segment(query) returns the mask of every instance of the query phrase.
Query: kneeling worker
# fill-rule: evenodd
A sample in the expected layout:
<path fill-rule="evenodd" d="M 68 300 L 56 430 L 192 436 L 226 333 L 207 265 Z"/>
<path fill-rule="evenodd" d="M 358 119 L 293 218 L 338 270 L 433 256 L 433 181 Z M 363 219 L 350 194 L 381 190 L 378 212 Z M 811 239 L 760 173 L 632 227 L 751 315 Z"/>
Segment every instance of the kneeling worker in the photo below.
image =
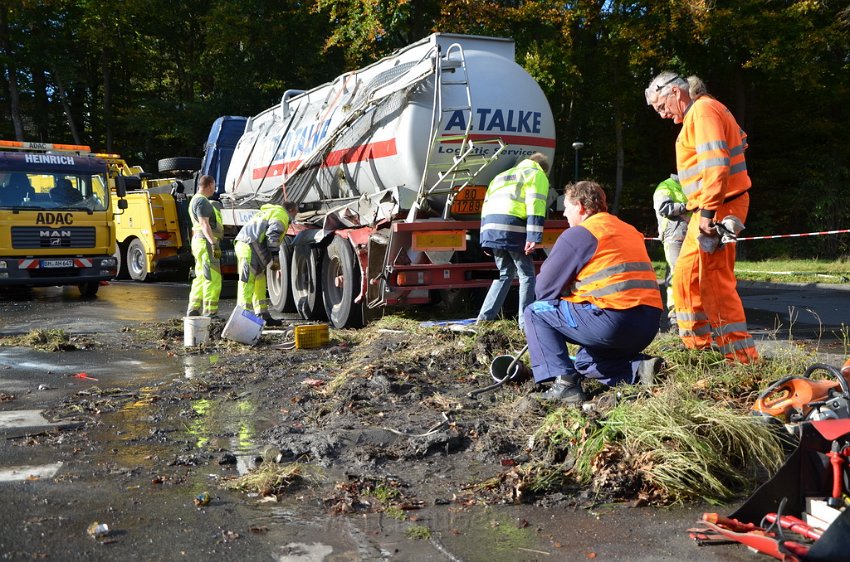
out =
<path fill-rule="evenodd" d="M 279 268 L 279 250 L 290 223 L 297 213 L 297 203 L 287 201 L 283 206 L 270 204 L 263 205 L 260 209 L 241 229 L 235 240 L 234 247 L 238 262 L 238 275 L 237 304 L 248 310 L 249 305 L 253 305 L 253 312 L 264 319 L 267 325 L 274 326 L 280 325 L 281 321 L 273 318 L 268 311 L 269 301 L 266 294 L 267 287 L 266 274 L 267 267 L 271 264 L 273 268 Z"/>
<path fill-rule="evenodd" d="M 641 354 L 657 333 L 663 304 L 654 269 L 646 251 L 643 235 L 630 225 L 608 213 L 605 192 L 594 182 L 582 181 L 566 186 L 564 195 L 565 215 L 571 227 L 561 234 L 542 266 L 536 282 L 535 301 L 525 310 L 525 329 L 535 382 L 555 381 L 542 398 L 578 404 L 585 399 L 580 382 L 586 376 L 611 386 L 622 382 L 652 384 L 652 378 L 661 367 L 662 359 Z M 566 343 L 578 344 L 579 348 L 574 361 L 569 355 Z"/>

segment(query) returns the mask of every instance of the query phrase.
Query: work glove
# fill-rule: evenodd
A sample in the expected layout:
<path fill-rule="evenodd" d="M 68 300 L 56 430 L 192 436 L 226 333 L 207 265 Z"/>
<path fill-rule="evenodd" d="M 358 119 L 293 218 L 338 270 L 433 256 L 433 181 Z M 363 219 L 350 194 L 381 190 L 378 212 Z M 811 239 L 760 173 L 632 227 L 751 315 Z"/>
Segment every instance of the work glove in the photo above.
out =
<path fill-rule="evenodd" d="M 270 264 L 270 267 L 271 271 L 279 271 L 280 269 L 280 262 L 279 258 L 275 257 L 276 258 L 273 258 Z"/>
<path fill-rule="evenodd" d="M 222 253 L 220 248 L 221 247 L 215 246 L 213 250 L 213 257 L 216 261 L 221 259 L 221 255 Z"/>

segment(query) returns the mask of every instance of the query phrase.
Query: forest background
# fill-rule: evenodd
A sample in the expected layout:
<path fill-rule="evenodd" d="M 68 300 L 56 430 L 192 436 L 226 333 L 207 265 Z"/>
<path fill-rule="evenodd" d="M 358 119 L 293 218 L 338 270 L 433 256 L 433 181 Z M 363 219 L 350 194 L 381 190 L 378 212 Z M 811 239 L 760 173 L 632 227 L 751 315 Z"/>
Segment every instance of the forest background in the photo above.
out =
<path fill-rule="evenodd" d="M 748 168 L 754 181 L 747 236 L 850 229 L 850 8 L 845 0 L 580 0 L 576 1 L 410 0 L 3 0 L 0 12 L 0 139 L 87 144 L 97 151 L 116 152 L 152 171 L 160 157 L 200 156 L 211 122 L 219 115 L 253 115 L 279 102 L 285 89 L 310 89 L 437 31 L 514 38 L 518 62 L 536 78 L 548 98 L 556 119 L 557 151 L 551 180 L 557 189 L 573 179 L 578 159 L 581 177 L 596 179 L 607 188 L 613 211 L 651 236 L 655 229 L 650 200 L 655 186 L 675 169 L 674 141 L 680 127 L 658 117 L 644 99 L 643 90 L 661 69 L 701 76 L 712 94 L 728 106 L 749 136 Z M 842 235 L 738 244 L 751 260 L 771 257 L 842 258 L 849 254 L 850 237 Z M 578 152 L 571 147 L 576 140 L 585 144 Z"/>

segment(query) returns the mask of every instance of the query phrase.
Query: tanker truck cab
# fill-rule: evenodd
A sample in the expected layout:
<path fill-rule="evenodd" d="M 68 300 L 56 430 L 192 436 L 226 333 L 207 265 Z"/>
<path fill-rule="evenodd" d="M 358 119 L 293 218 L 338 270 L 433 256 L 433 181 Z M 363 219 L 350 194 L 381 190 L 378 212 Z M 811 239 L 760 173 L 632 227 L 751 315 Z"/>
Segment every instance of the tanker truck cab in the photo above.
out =
<path fill-rule="evenodd" d="M 48 286 L 77 285 L 84 296 L 91 297 L 97 293 L 101 282 L 113 278 L 116 272 L 116 262 L 112 254 L 115 237 L 105 161 L 92 156 L 86 146 L 1 141 L 0 146 L 0 286 Z"/>
<path fill-rule="evenodd" d="M 269 272 L 269 294 L 274 310 L 298 312 L 304 319 L 317 320 L 326 316 L 335 327 L 362 325 L 370 310 L 391 306 L 408 306 L 428 303 L 448 292 L 486 289 L 499 274 L 494 262 L 479 245 L 480 213 L 486 187 L 495 176 L 538 151 L 554 159 L 556 134 L 552 111 L 539 85 L 515 60 L 514 42 L 510 39 L 435 33 L 359 70 L 349 72 L 309 91 L 284 91 L 280 103 L 248 119 L 233 153 L 222 188 L 224 223 L 238 225 L 243 211 L 286 200 L 298 202 L 300 214 L 290 228 L 290 241 L 278 272 Z M 546 220 L 542 247 L 550 247 L 568 223 L 553 212 L 553 220 Z M 538 267 L 546 253 L 541 249 L 535 257 Z"/>

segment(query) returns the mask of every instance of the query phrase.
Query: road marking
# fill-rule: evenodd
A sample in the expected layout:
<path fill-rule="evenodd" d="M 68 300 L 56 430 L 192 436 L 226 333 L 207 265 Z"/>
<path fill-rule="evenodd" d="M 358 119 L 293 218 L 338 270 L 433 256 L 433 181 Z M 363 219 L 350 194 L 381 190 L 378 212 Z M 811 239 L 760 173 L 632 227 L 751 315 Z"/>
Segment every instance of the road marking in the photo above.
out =
<path fill-rule="evenodd" d="M 16 436 L 39 433 L 46 431 L 61 429 L 70 429 L 82 425 L 82 422 L 77 421 L 49 422 L 42 414 L 43 410 L 13 410 L 9 411 L 0 411 L 0 435 L 4 435 L 8 438 Z"/>
<path fill-rule="evenodd" d="M 58 426 L 63 424 L 50 422 L 42 415 L 42 410 L 14 410 L 0 412 L 0 433 L 5 429 L 13 429 L 31 427 Z"/>
<path fill-rule="evenodd" d="M 41 465 L 23 466 L 4 468 L 0 468 L 0 482 L 9 482 L 33 480 L 38 480 L 48 478 L 52 478 L 62 466 L 63 462 L 58 462 L 53 464 Z"/>

